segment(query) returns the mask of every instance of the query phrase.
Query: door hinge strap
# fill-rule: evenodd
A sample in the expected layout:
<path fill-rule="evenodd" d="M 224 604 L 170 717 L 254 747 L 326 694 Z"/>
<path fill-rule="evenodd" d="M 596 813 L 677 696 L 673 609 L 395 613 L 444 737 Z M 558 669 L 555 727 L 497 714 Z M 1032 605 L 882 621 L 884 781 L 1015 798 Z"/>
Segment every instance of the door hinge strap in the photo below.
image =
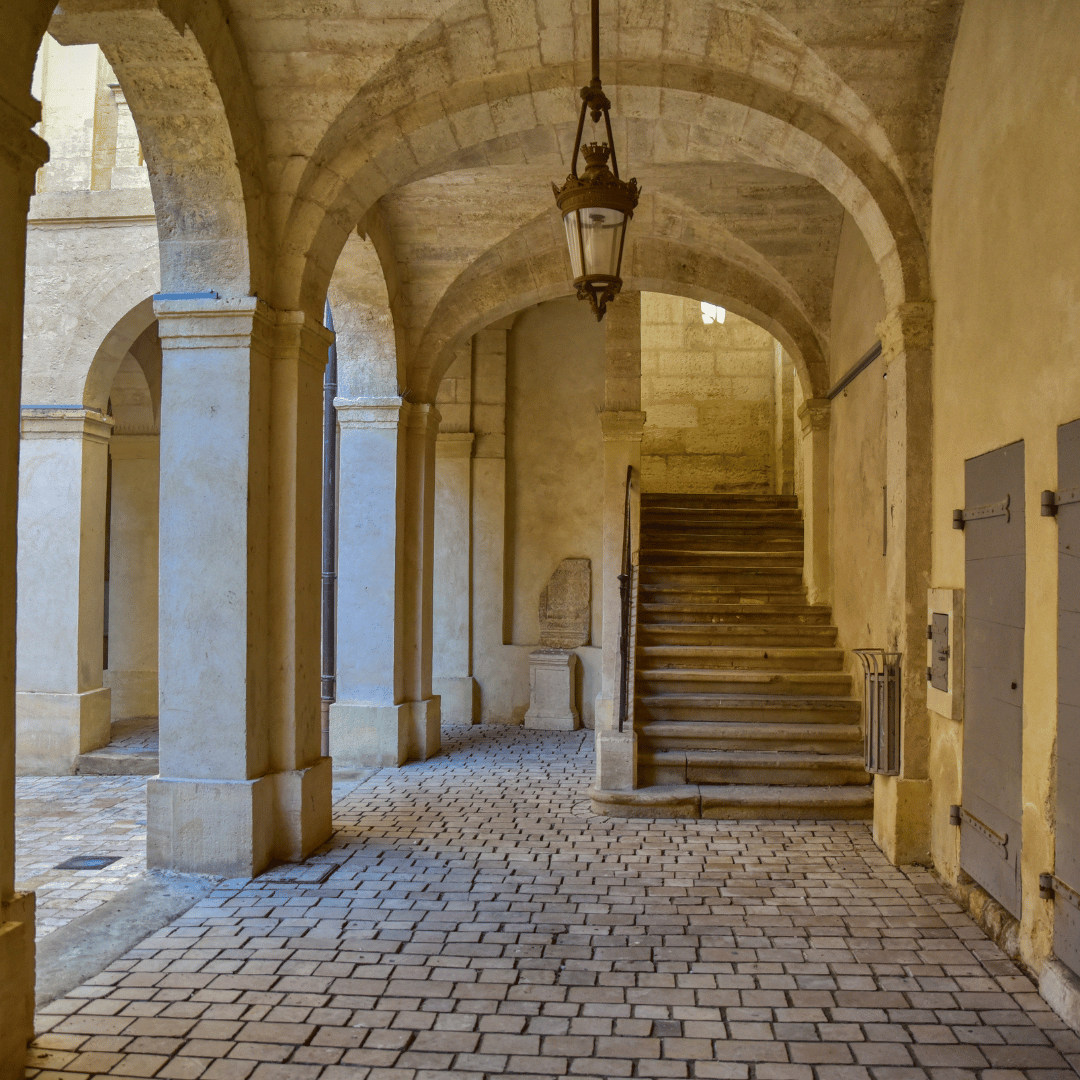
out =
<path fill-rule="evenodd" d="M 1003 856 L 1007 858 L 1008 834 L 1003 835 L 992 829 L 961 806 L 953 804 L 950 808 L 950 824 L 958 826 L 963 822 L 996 845 L 1003 849 Z"/>
<path fill-rule="evenodd" d="M 953 528 L 962 530 L 968 521 L 985 519 L 1004 516 L 1007 522 L 1011 520 L 1010 505 L 1010 496 L 1006 495 L 1004 499 L 999 502 L 988 504 L 970 509 L 957 509 L 953 511 Z"/>
<path fill-rule="evenodd" d="M 1040 514 L 1045 517 L 1050 516 L 1056 516 L 1058 508 L 1061 506 L 1080 502 L 1080 487 L 1060 491 L 1044 490 L 1041 494 Z"/>
<path fill-rule="evenodd" d="M 1055 899 L 1059 896 L 1074 907 L 1080 909 L 1080 893 L 1064 882 L 1054 874 L 1039 874 L 1039 891 L 1041 899 Z"/>

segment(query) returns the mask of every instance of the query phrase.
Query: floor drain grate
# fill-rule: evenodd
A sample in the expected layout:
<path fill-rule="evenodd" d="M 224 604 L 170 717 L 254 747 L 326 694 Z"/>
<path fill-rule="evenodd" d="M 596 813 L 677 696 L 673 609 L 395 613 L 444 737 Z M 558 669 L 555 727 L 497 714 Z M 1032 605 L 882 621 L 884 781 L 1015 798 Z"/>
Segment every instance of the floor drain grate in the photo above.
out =
<path fill-rule="evenodd" d="M 119 856 L 75 856 L 53 868 L 59 870 L 100 870 L 119 860 Z"/>

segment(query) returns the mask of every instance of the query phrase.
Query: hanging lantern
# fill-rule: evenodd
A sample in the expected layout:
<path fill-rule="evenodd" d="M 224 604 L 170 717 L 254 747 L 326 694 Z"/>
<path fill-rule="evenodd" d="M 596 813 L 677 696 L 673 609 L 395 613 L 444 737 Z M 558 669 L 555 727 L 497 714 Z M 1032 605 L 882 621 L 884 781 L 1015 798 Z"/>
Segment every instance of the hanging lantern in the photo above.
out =
<path fill-rule="evenodd" d="M 588 299 L 598 321 L 603 319 L 607 306 L 621 290 L 621 266 L 627 225 L 638 202 L 640 191 L 635 179 L 620 180 L 609 114 L 610 102 L 603 91 L 599 74 L 599 0 L 592 0 L 592 79 L 590 85 L 581 89 L 582 104 L 576 133 L 571 172 L 562 188 L 552 185 L 559 209 L 563 216 L 575 285 L 579 299 Z M 581 145 L 587 112 L 595 125 L 603 116 L 607 141 Z M 579 153 L 584 154 L 586 166 L 582 175 L 578 173 Z"/>

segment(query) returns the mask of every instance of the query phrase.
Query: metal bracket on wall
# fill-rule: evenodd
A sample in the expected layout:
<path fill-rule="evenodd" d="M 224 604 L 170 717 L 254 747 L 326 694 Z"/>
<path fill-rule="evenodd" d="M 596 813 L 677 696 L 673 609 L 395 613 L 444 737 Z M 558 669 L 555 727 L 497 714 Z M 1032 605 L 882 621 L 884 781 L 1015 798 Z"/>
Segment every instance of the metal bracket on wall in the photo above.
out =
<path fill-rule="evenodd" d="M 1007 848 L 1009 839 L 1008 834 L 1003 835 L 997 832 L 959 805 L 954 804 L 950 806 L 949 824 L 957 827 L 964 823 L 1002 849 L 1002 858 L 1008 858 Z"/>
<path fill-rule="evenodd" d="M 1057 515 L 1057 511 L 1060 506 L 1080 502 L 1080 487 L 1056 492 L 1052 490 L 1044 490 L 1041 495 L 1040 515 L 1044 517 L 1052 517 Z"/>
<path fill-rule="evenodd" d="M 963 530 L 967 521 L 986 519 L 1004 516 L 1007 522 L 1011 520 L 1010 507 L 1010 496 L 1006 495 L 1004 499 L 998 502 L 985 505 L 970 509 L 954 509 L 953 514 L 953 528 Z"/>
<path fill-rule="evenodd" d="M 1041 899 L 1055 899 L 1059 897 L 1080 910 L 1080 893 L 1064 882 L 1054 874 L 1045 873 L 1039 875 L 1039 894 Z"/>

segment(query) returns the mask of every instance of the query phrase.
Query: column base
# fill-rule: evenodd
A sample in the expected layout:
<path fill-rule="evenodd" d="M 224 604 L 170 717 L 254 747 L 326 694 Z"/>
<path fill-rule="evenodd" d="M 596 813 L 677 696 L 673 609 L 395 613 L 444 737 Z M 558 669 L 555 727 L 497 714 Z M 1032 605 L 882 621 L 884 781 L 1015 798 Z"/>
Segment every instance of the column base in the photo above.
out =
<path fill-rule="evenodd" d="M 875 775 L 874 780 L 874 807 L 873 840 L 893 865 L 931 865 L 930 842 L 931 785 L 930 780 L 913 780 L 887 776 Z"/>
<path fill-rule="evenodd" d="M 113 721 L 142 717 L 158 716 L 158 673 L 154 670 L 139 670 L 107 669 L 104 673 L 103 681 L 106 688 L 112 690 L 111 717 Z"/>
<path fill-rule="evenodd" d="M 334 703 L 330 705 L 329 751 L 335 765 L 346 769 L 396 767 L 404 764 L 408 756 L 407 726 L 403 714 L 410 710 L 411 703 L 387 706 Z"/>
<path fill-rule="evenodd" d="M 635 731 L 602 730 L 598 729 L 595 733 L 595 739 L 597 766 L 597 782 L 599 789 L 607 791 L 621 791 L 632 790 L 637 787 L 637 737 Z"/>
<path fill-rule="evenodd" d="M 409 760 L 427 760 L 441 749 L 441 726 L 440 697 L 434 696 L 427 699 L 388 706 L 335 703 L 330 706 L 330 754 L 336 765 L 344 769 L 397 767 Z"/>
<path fill-rule="evenodd" d="M 186 873 L 197 873 L 230 878 L 252 878 L 269 864 L 273 852 L 274 814 L 274 776 L 265 776 L 254 780 L 222 780 L 150 778 L 147 783 L 147 868 Z"/>
<path fill-rule="evenodd" d="M 443 721 L 449 724 L 474 724 L 479 722 L 480 710 L 480 688 L 474 677 L 437 677 L 432 680 L 432 690 L 441 700 L 440 710 Z"/>
<path fill-rule="evenodd" d="M 327 756 L 308 768 L 277 773 L 271 776 L 274 787 L 274 858 L 286 862 L 301 862 L 330 837 L 332 830 L 332 759 Z"/>
<path fill-rule="evenodd" d="M 70 775 L 75 772 L 76 760 L 80 754 L 102 747 L 109 742 L 111 726 L 111 691 L 106 687 L 70 694 L 21 691 L 16 693 L 16 772 L 22 775 Z"/>
<path fill-rule="evenodd" d="M 0 1080 L 23 1080 L 27 1047 L 34 1034 L 33 1022 L 35 983 L 35 898 L 33 893 L 15 894 L 7 903 L 0 903 L 0 1005 L 4 1018 L 0 1026 Z"/>
<path fill-rule="evenodd" d="M 411 707 L 407 717 L 409 728 L 409 760 L 426 760 L 437 754 L 441 748 L 441 699 L 438 695 L 429 698 L 408 703 Z"/>

